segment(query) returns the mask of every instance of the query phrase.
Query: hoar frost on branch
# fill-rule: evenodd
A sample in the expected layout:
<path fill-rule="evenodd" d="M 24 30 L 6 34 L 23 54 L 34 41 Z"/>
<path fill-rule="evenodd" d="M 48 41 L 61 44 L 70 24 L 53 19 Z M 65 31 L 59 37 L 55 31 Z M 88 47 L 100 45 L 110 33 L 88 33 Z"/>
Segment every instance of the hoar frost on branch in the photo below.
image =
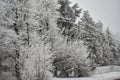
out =
<path fill-rule="evenodd" d="M 56 71 L 61 71 L 61 75 L 64 71 L 65 75 L 65 76 L 69 76 L 69 72 L 73 71 L 76 72 L 80 70 L 81 69 L 82 69 L 80 66 L 84 65 L 84 67 L 88 67 L 86 65 L 88 62 L 87 58 L 88 56 L 87 48 L 84 44 L 83 46 L 83 42 L 81 41 L 68 42 L 68 43 L 65 41 L 63 41 L 56 45 L 57 46 L 56 49 L 55 56 L 54 54 L 55 58 L 53 64 L 55 65 Z M 76 75 L 78 76 L 82 75 L 80 74 Z M 55 75 L 57 75 L 56 73 Z M 75 74 L 74 75 L 75 77 Z"/>
<path fill-rule="evenodd" d="M 52 59 L 51 58 L 52 54 L 50 50 L 50 46 L 49 43 L 47 44 L 44 43 L 39 36 L 33 35 L 31 43 L 31 46 L 29 47 L 23 47 L 22 51 L 23 53 L 21 54 L 25 54 L 23 56 L 27 55 L 26 56 L 24 60 L 23 59 L 24 64 L 24 68 L 22 72 L 23 74 L 23 80 L 31 80 L 35 79 L 40 80 L 46 80 L 45 78 L 47 77 L 45 76 L 49 74 L 46 72 L 52 70 L 53 67 L 51 63 L 52 63 Z"/>

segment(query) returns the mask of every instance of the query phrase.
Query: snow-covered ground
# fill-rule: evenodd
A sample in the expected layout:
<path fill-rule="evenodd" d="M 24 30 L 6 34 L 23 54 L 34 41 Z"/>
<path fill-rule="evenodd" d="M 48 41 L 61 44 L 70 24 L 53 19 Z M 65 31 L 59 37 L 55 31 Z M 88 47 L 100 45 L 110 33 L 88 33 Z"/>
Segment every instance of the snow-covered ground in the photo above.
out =
<path fill-rule="evenodd" d="M 120 72 L 120 66 L 110 65 L 111 66 L 106 66 L 96 67 L 96 69 L 88 73 L 91 75 L 96 75 L 108 73 L 113 72 Z"/>
<path fill-rule="evenodd" d="M 89 77 L 75 78 L 54 78 L 54 80 L 112 80 L 120 78 L 120 73 L 116 72 L 112 72 L 108 73 L 99 75 L 94 75 Z"/>

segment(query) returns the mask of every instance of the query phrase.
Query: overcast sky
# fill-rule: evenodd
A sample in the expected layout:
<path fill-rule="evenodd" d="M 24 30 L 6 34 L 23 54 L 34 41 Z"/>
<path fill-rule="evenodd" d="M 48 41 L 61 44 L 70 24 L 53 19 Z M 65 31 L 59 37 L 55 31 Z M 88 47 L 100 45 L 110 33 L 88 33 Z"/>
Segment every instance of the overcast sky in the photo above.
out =
<path fill-rule="evenodd" d="M 113 32 L 111 33 L 118 35 L 116 36 L 120 36 L 120 0 L 70 0 L 73 4 L 76 3 L 78 3 L 80 8 L 83 8 L 83 10 L 88 10 L 90 13 L 91 17 L 93 17 L 96 21 L 101 20 L 103 22 L 104 26 L 105 29 L 108 25 L 109 26 L 111 31 Z"/>

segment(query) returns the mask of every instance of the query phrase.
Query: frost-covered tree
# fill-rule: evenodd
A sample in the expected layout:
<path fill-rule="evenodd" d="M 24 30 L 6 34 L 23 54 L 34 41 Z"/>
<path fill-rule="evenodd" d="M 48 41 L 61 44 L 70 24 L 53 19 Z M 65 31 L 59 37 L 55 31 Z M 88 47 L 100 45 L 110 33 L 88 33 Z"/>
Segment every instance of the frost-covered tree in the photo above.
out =
<path fill-rule="evenodd" d="M 14 33 L 9 33 L 9 36 L 7 36 L 7 39 L 10 36 L 16 36 L 13 38 L 11 38 L 12 44 L 14 48 L 13 51 L 14 57 L 16 62 L 15 63 L 15 69 L 16 75 L 15 75 L 18 80 L 21 80 L 22 74 L 20 73 L 24 73 L 22 71 L 22 69 L 25 70 L 24 68 L 28 67 L 26 65 L 22 66 L 23 64 L 20 65 L 20 63 L 25 62 L 26 64 L 27 58 L 26 56 L 25 59 L 23 55 L 28 56 L 30 56 L 31 55 L 27 54 L 27 50 L 26 53 L 20 51 L 24 51 L 24 48 L 22 47 L 27 47 L 29 52 L 32 46 L 32 49 L 34 45 L 32 43 L 34 42 L 35 46 L 37 44 L 41 46 L 42 45 L 47 45 L 48 43 L 50 44 L 49 48 L 51 49 L 53 47 L 51 47 L 53 43 L 54 39 L 57 34 L 56 21 L 55 21 L 57 16 L 56 7 L 57 9 L 56 1 L 54 0 L 3 0 L 2 3 L 5 3 L 1 6 L 3 6 L 0 11 L 1 15 L 0 16 L 0 25 L 6 29 L 5 31 L 7 32 L 11 31 Z M 37 34 L 33 36 L 39 35 L 39 36 L 43 42 L 43 43 L 44 44 L 40 44 L 35 41 L 32 40 L 36 38 L 34 38 L 30 35 L 35 32 L 37 32 Z M 35 49 L 39 49 L 36 47 L 34 48 L 33 52 Z M 38 55 L 36 54 L 32 55 L 35 56 Z M 38 76 L 35 76 L 38 78 L 39 74 Z M 31 59 L 30 57 L 29 61 Z M 44 65 L 43 63 L 42 67 Z M 46 49 L 45 51 L 47 52 Z M 38 64 L 37 66 L 39 66 Z M 35 69 L 34 67 L 33 69 Z M 45 71 L 44 69 L 43 71 Z M 39 48 L 41 49 L 40 47 Z M 32 78 L 32 75 L 31 76 Z M 43 77 L 44 79 L 44 76 Z"/>
<path fill-rule="evenodd" d="M 23 77 L 22 75 L 23 80 L 31 80 L 35 79 L 40 80 L 48 80 L 49 75 L 48 72 L 51 71 L 51 55 L 53 54 L 52 47 L 53 44 L 55 40 L 57 33 L 56 21 L 55 21 L 57 17 L 57 13 L 56 10 L 57 6 L 56 5 L 56 1 L 52 0 L 29 0 L 29 3 L 31 8 L 29 10 L 31 15 L 30 18 L 29 23 L 30 21 L 30 27 L 31 31 L 29 35 L 30 36 L 29 41 L 30 39 L 30 46 L 26 46 L 26 48 L 21 49 L 24 54 L 23 56 L 26 56 L 24 60 L 23 58 L 24 65 L 23 72 L 22 70 L 23 75 Z M 31 62 L 31 61 L 33 61 L 32 65 Z"/>
<path fill-rule="evenodd" d="M 84 41 L 87 46 L 88 44 L 88 48 L 90 51 L 89 56 L 88 56 L 91 60 L 92 64 L 91 62 L 91 66 L 94 66 L 95 61 L 98 61 L 96 60 L 97 58 L 95 57 L 98 57 L 97 52 L 96 54 L 97 50 L 96 47 L 97 49 L 96 45 L 97 46 L 95 43 L 96 40 L 97 42 L 96 35 L 95 31 L 96 31 L 95 23 L 90 16 L 88 12 L 89 11 L 84 11 L 83 16 L 81 20 L 82 20 L 81 23 L 80 23 L 83 30 L 82 34 L 81 35 L 81 40 L 83 40 Z"/>
<path fill-rule="evenodd" d="M 103 28 L 102 30 L 103 25 L 100 21 L 96 23 L 91 17 L 88 11 L 84 11 L 83 16 L 81 19 L 81 21 L 79 23 L 78 27 L 81 27 L 78 29 L 81 29 L 78 35 L 78 39 L 80 39 L 84 41 L 84 45 L 85 43 L 88 47 L 89 52 L 90 51 L 88 58 L 91 60 L 90 64 L 91 68 L 95 68 L 96 66 L 100 66 L 106 64 L 106 60 L 102 59 L 104 58 L 102 57 L 107 58 L 106 55 L 107 51 L 105 52 L 104 53 L 105 47 L 104 49 L 105 44 L 103 43 L 105 43 L 105 39 L 106 39 L 104 34 L 103 32 Z"/>
<path fill-rule="evenodd" d="M 29 36 L 31 36 L 31 40 L 30 38 L 31 44 L 30 44 L 31 46 L 22 47 L 21 52 L 23 56 L 22 59 L 24 61 L 22 61 L 24 64 L 23 63 L 24 67 L 22 71 L 22 75 L 23 73 L 22 78 L 24 80 L 35 80 L 33 79 L 40 80 L 49 80 L 47 79 L 51 80 L 49 79 L 53 76 L 48 72 L 53 69 L 51 56 L 54 54 L 50 51 L 50 45 L 49 43 L 45 44 L 44 40 L 43 42 L 41 37 L 40 39 L 40 37 L 37 33 L 33 33 Z"/>
<path fill-rule="evenodd" d="M 70 74 L 69 76 L 70 72 L 75 72 L 74 75 L 71 76 L 80 76 L 81 75 L 81 71 L 80 73 L 79 71 L 81 67 L 81 66 L 88 67 L 86 66 L 87 62 L 87 58 L 88 54 L 87 51 L 87 47 L 84 46 L 82 41 L 68 42 L 67 44 L 67 42 L 63 40 L 56 44 L 55 55 L 54 54 L 55 58 L 53 64 L 55 67 L 55 71 L 54 76 L 62 76 L 66 77 L 70 76 Z M 56 73 L 59 71 L 60 71 L 60 75 Z M 79 73 L 76 75 L 75 74 L 77 72 Z M 84 75 L 86 74 L 82 75 L 82 76 L 86 76 Z"/>
<path fill-rule="evenodd" d="M 118 65 L 120 65 L 120 41 L 117 41 L 117 45 L 118 53 L 119 57 L 117 61 L 118 61 L 117 64 Z"/>
<path fill-rule="evenodd" d="M 109 50 L 110 50 L 109 46 L 108 41 L 105 34 L 103 32 L 102 40 L 103 40 L 101 44 L 101 52 L 102 56 L 100 57 L 102 57 L 101 61 L 100 66 L 104 66 L 109 65 L 110 61 L 109 60 Z"/>
<path fill-rule="evenodd" d="M 105 66 L 110 64 L 110 58 L 109 60 L 110 55 L 110 51 L 109 40 L 107 38 L 106 34 L 102 29 L 102 27 L 103 25 L 99 25 L 102 23 L 100 22 L 95 25 L 98 27 L 100 27 L 101 26 L 101 29 L 98 29 L 99 33 L 100 34 L 96 36 L 99 38 L 99 45 L 100 43 L 99 47 L 101 48 L 98 48 L 99 52 L 99 56 L 102 58 L 99 60 L 99 66 Z"/>
<path fill-rule="evenodd" d="M 108 41 L 109 49 L 109 56 L 110 64 L 115 65 L 113 64 L 117 64 L 117 61 L 119 57 L 119 52 L 117 46 L 117 42 L 113 37 L 108 27 L 106 31 L 106 36 Z"/>
<path fill-rule="evenodd" d="M 81 8 L 80 10 L 78 4 L 76 4 L 72 6 L 69 4 L 72 3 L 68 0 L 58 0 L 58 4 L 60 4 L 60 6 L 58 10 L 58 11 L 60 14 L 60 16 L 57 21 L 58 27 L 60 28 L 60 32 L 63 33 L 61 34 L 68 37 L 68 39 L 73 39 L 75 37 L 76 33 L 76 23 L 75 25 L 77 18 L 78 17 L 79 17 L 81 12 Z"/>
<path fill-rule="evenodd" d="M 57 31 L 56 22 L 56 20 L 58 16 L 58 14 L 56 10 L 58 8 L 56 4 L 57 1 L 53 0 L 30 0 L 31 6 L 32 8 L 30 10 L 32 14 L 31 18 L 32 17 L 31 23 L 32 21 L 35 30 L 37 30 L 40 35 L 48 35 L 46 34 L 52 35 L 56 35 L 53 33 L 57 33 L 54 31 Z"/>
<path fill-rule="evenodd" d="M 2 8 L 6 10 L 3 11 L 5 11 L 3 16 L 2 17 L 4 23 L 1 24 L 5 24 L 2 26 L 6 27 L 6 28 L 11 30 L 15 32 L 14 35 L 15 33 L 16 37 L 16 40 L 12 40 L 12 42 L 14 46 L 14 54 L 16 55 L 14 55 L 16 63 L 15 61 L 15 69 L 16 75 L 15 75 L 18 80 L 21 80 L 20 68 L 20 64 L 19 59 L 20 61 L 19 57 L 20 59 L 20 53 L 19 49 L 20 51 L 20 47 L 23 43 L 27 43 L 25 42 L 29 43 L 28 27 L 29 24 L 27 23 L 26 16 L 27 18 L 29 14 L 28 13 L 28 9 L 27 11 L 28 7 L 27 9 L 28 5 L 27 4 L 28 0 L 3 0 L 3 1 L 5 5 L 5 6 Z M 9 34 L 12 36 L 14 34 Z M 26 37 L 23 37 L 24 36 Z"/>
<path fill-rule="evenodd" d="M 7 62 L 5 61 L 9 60 L 8 63 L 12 62 L 9 66 L 9 64 L 6 65 L 11 69 L 9 70 L 14 70 L 14 68 L 12 67 L 16 61 L 18 63 L 20 62 L 16 59 L 15 50 L 16 48 L 13 42 L 17 41 L 17 36 L 14 31 L 7 28 L 6 27 L 5 25 L 4 27 L 4 23 L 2 23 L 5 21 L 1 20 L 2 21 L 4 21 L 2 22 L 1 21 L 0 31 L 0 43 L 1 51 L 0 49 L 1 53 L 0 52 L 2 59 L 1 57 L 0 61 L 2 61 L 2 63 Z"/>
<path fill-rule="evenodd" d="M 83 16 L 81 19 L 81 20 L 78 25 L 79 28 L 78 28 L 80 32 L 78 34 L 78 39 L 79 39 L 83 40 L 86 45 L 88 45 L 88 50 L 90 50 L 90 53 L 88 57 L 91 61 L 90 64 L 92 65 L 90 65 L 92 69 L 93 69 L 98 66 L 103 66 L 111 64 L 116 64 L 117 61 L 115 60 L 118 60 L 118 52 L 117 48 L 116 41 L 112 36 L 108 28 L 107 30 L 104 34 L 103 27 L 102 29 L 103 25 L 100 21 L 96 23 L 90 16 L 88 11 L 84 11 Z"/>

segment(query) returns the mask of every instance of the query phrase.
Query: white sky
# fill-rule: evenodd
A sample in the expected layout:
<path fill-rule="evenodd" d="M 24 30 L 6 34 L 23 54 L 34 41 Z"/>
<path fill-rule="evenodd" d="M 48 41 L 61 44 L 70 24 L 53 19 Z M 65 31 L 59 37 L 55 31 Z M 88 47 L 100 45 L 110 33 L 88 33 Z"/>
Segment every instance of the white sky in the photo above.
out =
<path fill-rule="evenodd" d="M 95 19 L 96 21 L 101 20 L 104 25 L 104 29 L 105 28 L 108 26 L 109 26 L 111 31 L 113 32 L 111 33 L 118 35 L 116 36 L 120 36 L 119 33 L 120 35 L 120 0 L 70 0 L 73 4 L 78 3 L 80 8 L 83 8 L 83 10 L 88 10 L 90 13 L 91 17 Z"/>

